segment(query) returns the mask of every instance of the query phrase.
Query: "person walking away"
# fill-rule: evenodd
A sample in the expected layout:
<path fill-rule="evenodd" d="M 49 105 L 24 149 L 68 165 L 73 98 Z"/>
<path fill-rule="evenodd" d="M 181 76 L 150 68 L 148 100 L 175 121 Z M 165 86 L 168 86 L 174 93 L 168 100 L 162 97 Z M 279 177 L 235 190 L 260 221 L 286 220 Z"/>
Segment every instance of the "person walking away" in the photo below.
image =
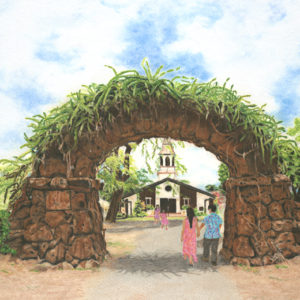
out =
<path fill-rule="evenodd" d="M 189 265 L 192 266 L 194 265 L 194 262 L 198 262 L 197 257 L 196 249 L 197 251 L 196 234 L 196 230 L 197 232 L 197 236 L 199 236 L 200 232 L 198 226 L 198 222 L 196 217 L 195 216 L 193 208 L 189 207 L 188 207 L 186 211 L 187 213 L 187 217 L 183 220 L 182 227 L 181 236 L 181 240 L 183 243 L 183 256 L 185 260 L 189 257 Z"/>
<path fill-rule="evenodd" d="M 165 225 L 165 229 L 168 230 L 168 222 L 167 215 L 164 209 L 160 215 L 161 221 L 161 228 L 163 229 Z"/>
<path fill-rule="evenodd" d="M 204 226 L 206 227 L 206 228 L 204 236 L 204 240 L 203 247 L 204 247 L 202 260 L 207 262 L 209 261 L 210 253 L 211 250 L 211 261 L 212 265 L 216 266 L 217 264 L 217 255 L 219 239 L 221 237 L 220 230 L 222 225 L 222 221 L 221 217 L 216 214 L 216 205 L 214 204 L 210 204 L 208 208 L 209 212 L 209 215 L 204 218 L 200 226 L 199 231 L 199 233 Z"/>
<path fill-rule="evenodd" d="M 158 224 L 160 221 L 160 210 L 159 205 L 156 205 L 154 212 L 154 220 L 155 224 Z"/>

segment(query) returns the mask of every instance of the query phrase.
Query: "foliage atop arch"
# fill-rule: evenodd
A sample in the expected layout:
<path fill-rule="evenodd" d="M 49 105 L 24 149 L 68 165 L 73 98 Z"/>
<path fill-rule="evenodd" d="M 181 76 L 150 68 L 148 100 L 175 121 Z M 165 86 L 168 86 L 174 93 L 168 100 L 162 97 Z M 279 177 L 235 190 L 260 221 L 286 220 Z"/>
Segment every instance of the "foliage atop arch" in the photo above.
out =
<path fill-rule="evenodd" d="M 25 135 L 26 143 L 22 146 L 31 149 L 33 156 L 43 153 L 54 140 L 63 147 L 62 142 L 64 132 L 70 132 L 74 138 L 74 148 L 79 138 L 84 132 L 105 129 L 108 124 L 114 122 L 114 109 L 122 108 L 129 113 L 138 107 L 139 103 L 146 103 L 150 106 L 159 101 L 164 101 L 168 97 L 175 99 L 179 105 L 185 106 L 192 103 L 194 107 L 207 117 L 213 112 L 226 121 L 222 125 L 222 131 L 231 132 L 241 127 L 245 130 L 245 134 L 241 136 L 241 140 L 245 139 L 249 131 L 253 133 L 261 147 L 263 154 L 266 149 L 273 151 L 276 146 L 276 142 L 285 130 L 275 118 L 265 113 L 264 106 L 260 107 L 246 100 L 247 96 L 239 96 L 232 86 L 228 89 L 226 85 L 229 79 L 221 86 L 215 79 L 205 83 L 199 83 L 196 78 L 190 78 L 183 76 L 176 76 L 168 80 L 165 75 L 175 70 L 162 71 L 162 65 L 153 75 L 147 60 L 143 60 L 142 65 L 146 75 L 141 75 L 137 70 L 127 70 L 119 73 L 112 67 L 114 75 L 107 84 L 97 84 L 93 83 L 88 86 L 84 85 L 79 91 L 69 94 L 65 103 L 51 110 L 48 114 L 44 113 L 27 118 L 33 122 L 29 125 L 33 132 L 32 136 Z M 72 149 L 60 149 L 68 152 Z"/>
<path fill-rule="evenodd" d="M 240 96 L 232 87 L 227 87 L 228 79 L 222 86 L 214 79 L 206 83 L 200 83 L 197 79 L 183 76 L 178 76 L 168 79 L 166 75 L 177 70 L 171 70 L 163 71 L 162 65 L 152 74 L 148 61 L 144 59 L 142 64 L 145 74 L 141 74 L 135 70 L 127 70 L 118 73 L 113 67 L 109 67 L 115 74 L 106 84 L 95 84 L 85 85 L 78 91 L 68 95 L 65 103 L 53 109 L 48 113 L 44 113 L 27 118 L 33 122 L 28 126 L 32 128 L 32 136 L 24 135 L 26 142 L 22 147 L 30 149 L 22 155 L 12 160 L 2 160 L 2 163 L 14 164 L 15 170 L 8 175 L 14 179 L 12 194 L 16 197 L 22 183 L 30 171 L 32 161 L 41 159 L 43 154 L 52 143 L 56 144 L 63 154 L 73 150 L 76 146 L 80 136 L 88 132 L 105 130 L 109 123 L 114 123 L 116 113 L 129 113 L 138 108 L 140 104 L 146 104 L 152 107 L 159 101 L 163 102 L 168 98 L 172 98 L 182 107 L 192 107 L 197 110 L 207 118 L 211 115 L 218 116 L 222 122 L 217 129 L 223 133 L 229 133 L 241 130 L 240 141 L 250 138 L 260 147 L 263 157 L 266 150 L 275 155 L 281 145 L 289 141 L 283 134 L 285 130 L 275 118 L 265 113 L 264 106 L 260 107 L 246 100 L 247 96 Z M 70 134 L 75 140 L 70 146 L 66 148 L 63 140 L 66 133 Z"/>

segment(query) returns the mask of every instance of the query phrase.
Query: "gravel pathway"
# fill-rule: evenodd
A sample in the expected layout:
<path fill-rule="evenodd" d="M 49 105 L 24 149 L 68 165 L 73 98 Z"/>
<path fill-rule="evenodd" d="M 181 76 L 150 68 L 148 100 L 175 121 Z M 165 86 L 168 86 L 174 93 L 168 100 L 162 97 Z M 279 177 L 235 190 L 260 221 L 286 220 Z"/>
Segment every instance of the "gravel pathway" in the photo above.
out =
<path fill-rule="evenodd" d="M 142 234 L 137 241 L 137 247 L 130 255 L 121 258 L 116 261 L 110 269 L 104 267 L 99 275 L 99 280 L 92 283 L 88 290 L 87 299 L 109 299 L 113 300 L 126 299 L 131 300 L 150 299 L 174 299 L 233 300 L 241 299 L 236 288 L 231 281 L 218 272 L 218 267 L 212 267 L 207 263 L 201 262 L 200 258 L 203 250 L 201 247 L 198 247 L 198 262 L 196 266 L 190 267 L 187 262 L 183 260 L 181 252 L 182 246 L 180 239 L 181 223 L 175 221 L 170 223 L 170 227 L 167 231 L 153 225 L 153 223 L 133 224 L 117 224 L 117 227 L 110 229 L 113 232 L 121 232 L 135 230 L 142 230 Z"/>

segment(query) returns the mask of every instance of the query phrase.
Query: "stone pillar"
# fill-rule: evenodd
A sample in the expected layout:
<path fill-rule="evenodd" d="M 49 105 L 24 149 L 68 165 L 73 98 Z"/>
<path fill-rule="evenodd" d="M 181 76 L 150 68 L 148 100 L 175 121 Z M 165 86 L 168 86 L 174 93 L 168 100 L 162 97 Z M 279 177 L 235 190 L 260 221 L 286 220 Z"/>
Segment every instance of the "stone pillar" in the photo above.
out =
<path fill-rule="evenodd" d="M 300 203 L 299 201 L 295 201 L 294 212 L 294 224 L 293 231 L 296 242 L 300 245 Z"/>
<path fill-rule="evenodd" d="M 274 175 L 270 176 L 229 178 L 226 183 L 226 195 L 225 226 L 223 246 L 221 253 L 225 259 L 234 264 L 239 263 L 250 265 L 263 265 L 275 263 L 285 258 L 290 258 L 296 255 L 300 254 L 300 246 L 296 243 L 293 232 L 294 216 L 294 202 L 289 191 L 290 183 L 289 179 L 283 175 Z"/>
<path fill-rule="evenodd" d="M 61 262 L 67 261 L 75 267 L 79 265 L 84 267 L 87 261 L 92 261 L 94 266 L 100 263 L 107 253 L 104 237 L 102 213 L 98 201 L 99 200 L 98 191 L 100 188 L 100 181 L 87 178 L 68 178 L 58 177 L 50 178 L 43 177 L 39 178 L 28 178 L 23 190 L 22 197 L 16 202 L 10 219 L 11 223 L 10 245 L 17 250 L 17 254 L 23 259 L 38 259 L 46 261 L 52 264 L 57 264 Z"/>

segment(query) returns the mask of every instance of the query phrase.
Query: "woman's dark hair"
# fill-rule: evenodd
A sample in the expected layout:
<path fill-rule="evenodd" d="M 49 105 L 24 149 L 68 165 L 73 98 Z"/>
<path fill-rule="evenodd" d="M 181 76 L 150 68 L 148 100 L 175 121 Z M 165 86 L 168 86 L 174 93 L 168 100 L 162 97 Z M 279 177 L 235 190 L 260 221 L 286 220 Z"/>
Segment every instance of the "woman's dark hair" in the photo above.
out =
<path fill-rule="evenodd" d="M 212 212 L 216 212 L 216 205 L 214 204 L 210 204 L 208 207 L 208 209 L 212 211 Z"/>
<path fill-rule="evenodd" d="M 186 211 L 187 211 L 187 216 L 189 220 L 190 225 L 190 229 L 191 227 L 192 229 L 193 219 L 195 215 L 193 208 L 189 207 L 188 207 Z"/>

